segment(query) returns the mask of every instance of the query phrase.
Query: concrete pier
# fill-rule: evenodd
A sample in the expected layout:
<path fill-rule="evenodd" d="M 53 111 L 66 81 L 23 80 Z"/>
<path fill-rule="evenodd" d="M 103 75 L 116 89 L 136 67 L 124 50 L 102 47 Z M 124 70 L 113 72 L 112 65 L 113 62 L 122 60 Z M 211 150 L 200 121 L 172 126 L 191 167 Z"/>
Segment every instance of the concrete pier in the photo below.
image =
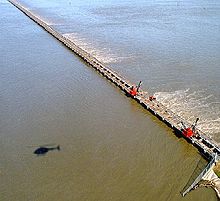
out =
<path fill-rule="evenodd" d="M 42 20 L 17 2 L 13 0 L 7 0 L 16 7 L 31 19 L 41 26 L 45 30 L 52 35 L 70 49 L 78 56 L 82 59 L 89 65 L 95 69 L 101 74 L 113 83 L 128 95 L 131 89 L 135 85 L 125 78 L 113 70 L 103 64 L 90 54 L 81 48 L 79 47 L 66 37 L 61 34 L 55 30 L 49 25 Z M 181 121 L 188 127 L 192 125 L 177 114 L 173 113 L 170 109 L 164 106 L 163 104 L 156 100 L 151 100 L 149 93 L 145 91 L 140 90 L 136 96 L 130 96 L 134 99 L 159 119 L 170 127 L 177 133 L 182 134 L 182 128 Z M 201 153 L 206 156 L 207 160 L 211 161 L 215 156 L 218 161 L 220 157 L 220 149 L 218 145 L 210 138 L 204 133 L 196 128 L 196 135 L 185 139 L 190 143 L 196 147 Z M 216 189 L 220 189 L 220 187 L 216 187 Z"/>
<path fill-rule="evenodd" d="M 207 182 L 208 185 L 206 185 L 211 187 L 215 190 L 218 197 L 220 200 L 220 179 L 215 173 L 213 170 L 213 169 L 212 167 L 202 179 L 206 182 Z"/>

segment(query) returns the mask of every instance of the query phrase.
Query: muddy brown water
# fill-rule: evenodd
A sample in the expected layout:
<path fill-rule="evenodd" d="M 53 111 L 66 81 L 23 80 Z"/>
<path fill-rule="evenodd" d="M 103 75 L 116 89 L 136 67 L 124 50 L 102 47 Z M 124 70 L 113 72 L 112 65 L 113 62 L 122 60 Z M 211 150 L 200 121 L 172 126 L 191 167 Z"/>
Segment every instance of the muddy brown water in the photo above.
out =
<path fill-rule="evenodd" d="M 179 193 L 185 185 L 201 157 L 197 150 L 182 139 L 175 136 L 172 130 L 158 120 L 134 101 L 126 96 L 116 87 L 84 63 L 65 47 L 6 1 L 1 1 L 0 5 L 1 9 L 0 44 L 1 53 L 0 58 L 1 63 L 0 110 L 1 114 L 0 119 L 0 200 L 22 201 L 27 200 L 74 200 L 78 201 L 117 200 L 162 200 L 197 200 L 204 201 L 217 200 L 215 193 L 212 189 L 202 188 L 193 191 L 183 199 Z M 60 144 L 61 151 L 54 150 L 39 158 L 32 152 L 42 144 Z"/>

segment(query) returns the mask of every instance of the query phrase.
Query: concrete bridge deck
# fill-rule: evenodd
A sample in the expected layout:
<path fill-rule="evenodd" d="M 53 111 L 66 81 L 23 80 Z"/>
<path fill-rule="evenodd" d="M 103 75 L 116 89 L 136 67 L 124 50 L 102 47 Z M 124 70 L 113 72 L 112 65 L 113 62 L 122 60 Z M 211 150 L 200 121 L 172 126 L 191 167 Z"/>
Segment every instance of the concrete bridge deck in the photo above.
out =
<path fill-rule="evenodd" d="M 136 85 L 120 75 L 116 72 L 103 64 L 90 54 L 81 48 L 79 47 L 66 37 L 55 30 L 53 28 L 20 4 L 14 0 L 7 0 L 16 7 L 31 19 L 34 21 L 70 49 L 88 64 L 95 69 L 105 77 L 112 82 L 128 95 L 132 87 Z M 150 100 L 150 95 L 145 91 L 140 90 L 138 94 L 132 98 L 134 99 L 159 119 L 165 123 L 170 127 L 176 132 L 182 133 L 182 129 L 181 122 L 184 122 L 185 125 L 190 127 L 192 125 L 181 117 L 174 113 L 168 108 L 156 100 Z M 207 135 L 201 131 L 197 129 L 196 132 L 198 136 L 187 138 L 187 141 L 191 143 L 202 153 L 207 157 L 210 162 L 217 153 L 217 161 L 220 157 L 220 149 L 218 145 Z"/>
<path fill-rule="evenodd" d="M 76 45 L 70 40 L 55 30 L 38 17 L 25 8 L 20 4 L 13 0 L 8 0 L 26 15 L 38 24 L 57 39 L 65 45 L 81 58 L 88 64 L 99 72 L 105 77 L 112 82 L 127 94 L 129 94 L 131 87 L 135 85 L 108 67 L 107 67 L 90 54 L 81 48 Z M 180 122 L 184 122 L 185 126 L 190 126 L 190 123 L 185 120 L 181 117 L 174 113 L 168 108 L 156 100 L 149 100 L 150 95 L 145 91 L 140 90 L 138 94 L 135 96 L 133 98 L 148 110 L 162 121 L 175 130 L 181 132 L 182 127 Z M 192 144 L 209 157 L 213 157 L 216 152 L 220 157 L 220 149 L 217 144 L 204 133 L 197 129 L 197 137 L 192 137 L 188 139 Z"/>

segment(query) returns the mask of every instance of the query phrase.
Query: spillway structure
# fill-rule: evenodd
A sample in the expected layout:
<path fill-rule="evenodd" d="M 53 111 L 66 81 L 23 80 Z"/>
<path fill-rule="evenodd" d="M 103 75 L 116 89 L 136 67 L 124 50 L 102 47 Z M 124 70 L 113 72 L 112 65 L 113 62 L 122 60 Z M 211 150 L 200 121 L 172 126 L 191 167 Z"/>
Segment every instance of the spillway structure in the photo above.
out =
<path fill-rule="evenodd" d="M 125 94 L 130 96 L 160 120 L 172 128 L 177 135 L 181 135 L 183 132 L 183 128 L 182 126 L 183 122 L 186 127 L 190 127 L 192 125 L 176 113 L 173 112 L 168 108 L 154 98 L 146 91 L 139 89 L 134 95 L 131 92 L 135 85 L 125 78 L 118 73 L 111 69 L 95 58 L 95 57 L 78 46 L 72 41 L 67 37 L 63 35 L 42 20 L 41 19 L 18 2 L 14 0 L 7 0 L 49 33 L 71 50 L 79 57 L 90 66 L 96 70 L 122 90 Z M 213 164 L 213 158 L 216 164 L 220 159 L 220 149 L 217 143 L 214 142 L 210 137 L 200 130 L 196 129 L 196 135 L 188 137 L 182 135 L 187 141 L 197 148 L 202 155 L 206 157 L 207 160 Z M 189 190 L 188 188 L 186 193 L 185 191 L 183 194 L 184 196 Z M 200 179 L 204 178 L 203 174 Z M 189 188 L 193 189 L 194 185 Z M 218 189 L 220 189 L 220 185 L 219 183 Z M 208 170 L 205 171 L 208 172 Z"/>

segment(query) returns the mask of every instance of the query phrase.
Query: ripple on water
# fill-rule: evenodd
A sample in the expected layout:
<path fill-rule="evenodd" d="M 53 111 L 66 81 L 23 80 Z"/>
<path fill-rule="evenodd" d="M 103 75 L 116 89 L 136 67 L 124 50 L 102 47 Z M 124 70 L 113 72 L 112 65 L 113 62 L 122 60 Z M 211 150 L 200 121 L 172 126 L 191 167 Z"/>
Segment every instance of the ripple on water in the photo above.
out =
<path fill-rule="evenodd" d="M 185 89 L 187 90 L 181 90 L 170 92 L 159 92 L 155 93 L 155 98 L 163 104 L 172 110 L 172 111 L 181 116 L 188 121 L 188 122 L 193 123 L 198 116 L 200 119 L 197 126 L 199 129 L 203 131 L 209 135 L 214 139 L 218 139 L 218 135 L 220 134 L 220 102 L 216 100 L 215 96 L 210 94 L 206 95 L 205 91 L 193 91 L 189 89 Z"/>

